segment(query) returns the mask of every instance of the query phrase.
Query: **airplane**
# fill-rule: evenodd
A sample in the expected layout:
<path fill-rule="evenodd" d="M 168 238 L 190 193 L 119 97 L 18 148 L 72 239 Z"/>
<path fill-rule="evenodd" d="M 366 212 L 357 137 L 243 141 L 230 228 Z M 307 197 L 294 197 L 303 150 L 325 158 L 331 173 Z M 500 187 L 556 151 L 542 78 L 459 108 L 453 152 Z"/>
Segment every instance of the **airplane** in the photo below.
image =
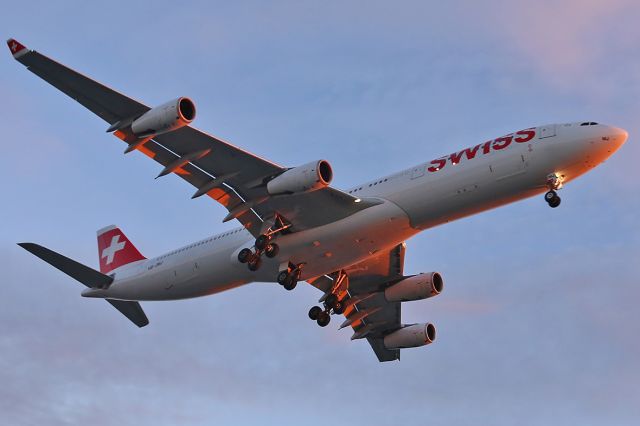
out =
<path fill-rule="evenodd" d="M 254 155 L 191 126 L 196 116 L 195 104 L 190 98 L 180 97 L 152 108 L 109 88 L 9 38 L 8 45 L 14 58 L 29 70 L 81 104 L 109 124 L 106 130 L 126 143 L 125 153 L 138 151 L 162 165 L 159 177 L 174 174 L 195 187 L 192 199 L 205 195 L 223 205 L 228 212 L 223 222 L 237 220 L 242 226 L 151 258 L 144 257 L 116 225 L 98 230 L 99 271 L 35 243 L 19 243 L 23 248 L 86 286 L 81 296 L 105 299 L 140 328 L 150 323 L 138 302 L 182 299 L 210 295 L 254 282 L 276 282 L 289 291 L 304 280 L 322 293 L 317 305 L 309 309 L 308 317 L 324 328 L 334 314 L 345 318 L 340 327 L 353 329 L 352 340 L 366 339 L 380 362 L 400 360 L 400 349 L 426 346 L 436 339 L 436 328 L 432 323 L 404 324 L 401 319 L 401 303 L 435 297 L 443 291 L 445 281 L 439 272 L 408 274 L 404 272 L 405 241 L 426 229 L 540 194 L 552 209 L 561 204 L 558 189 L 605 161 L 627 141 L 628 133 L 623 129 L 590 121 L 543 125 L 520 130 L 343 190 L 331 186 L 333 172 L 329 161 L 317 160 L 295 167 L 284 167 Z"/>

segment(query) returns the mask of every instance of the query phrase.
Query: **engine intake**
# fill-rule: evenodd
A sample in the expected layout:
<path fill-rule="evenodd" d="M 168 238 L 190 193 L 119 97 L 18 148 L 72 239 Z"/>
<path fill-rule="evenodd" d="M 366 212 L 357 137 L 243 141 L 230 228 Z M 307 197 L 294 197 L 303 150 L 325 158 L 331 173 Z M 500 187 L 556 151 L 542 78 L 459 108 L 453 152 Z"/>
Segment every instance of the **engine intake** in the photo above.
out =
<path fill-rule="evenodd" d="M 272 195 L 281 194 L 286 194 L 315 191 L 328 186 L 331 182 L 333 175 L 332 169 L 329 163 L 325 160 L 311 162 L 288 170 L 277 176 L 267 183 L 267 192 Z"/>
<path fill-rule="evenodd" d="M 144 137 L 166 133 L 188 125 L 193 121 L 196 115 L 196 109 L 194 104 L 188 97 L 181 97 L 156 107 L 154 107 L 132 122 L 131 127 L 133 133 L 139 137 Z"/>
<path fill-rule="evenodd" d="M 430 323 L 407 325 L 385 336 L 383 342 L 386 349 L 398 349 L 416 347 L 432 344 L 436 337 L 436 329 L 434 325 Z"/>
<path fill-rule="evenodd" d="M 431 272 L 427 273 L 423 273 L 410 277 L 406 278 L 391 286 L 384 290 L 384 295 L 387 301 L 392 302 L 401 302 L 419 300 L 431 297 L 436 296 L 442 292 L 444 286 L 444 282 L 440 273 L 436 272 Z"/>

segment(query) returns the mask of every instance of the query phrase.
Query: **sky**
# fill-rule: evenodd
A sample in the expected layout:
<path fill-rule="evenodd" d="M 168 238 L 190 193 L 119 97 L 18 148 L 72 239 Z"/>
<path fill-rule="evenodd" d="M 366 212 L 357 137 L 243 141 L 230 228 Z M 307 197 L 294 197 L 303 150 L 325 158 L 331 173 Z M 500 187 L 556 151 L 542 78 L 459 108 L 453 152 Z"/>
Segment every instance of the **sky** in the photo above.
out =
<path fill-rule="evenodd" d="M 440 270 L 447 286 L 438 298 L 403 304 L 403 322 L 434 322 L 439 338 L 430 346 L 402 351 L 402 362 L 379 364 L 366 341 L 351 342 L 349 330 L 337 330 L 339 320 L 322 329 L 307 319 L 307 312 L 321 294 L 308 284 L 289 292 L 274 284 L 256 283 L 213 296 L 185 301 L 142 303 L 152 324 L 139 330 L 102 300 L 80 298 L 81 285 L 14 245 L 22 241 L 35 241 L 97 269 L 96 229 L 117 223 L 145 256 L 153 256 L 237 225 L 221 222 L 227 211 L 206 197 L 190 200 L 193 189 L 175 176 L 154 180 L 161 167 L 140 154 L 122 155 L 123 143 L 104 132 L 107 124 L 14 62 L 7 50 L 0 64 L 0 117 L 4 165 L 0 170 L 0 265 L 6 274 L 0 285 L 0 425 L 150 425 L 273 424 L 460 425 L 637 424 L 640 413 L 640 293 L 637 268 L 640 258 L 638 145 L 640 106 L 640 3 L 626 0 L 392 2 L 370 1 L 131 2 L 41 1 L 3 2 L 0 25 L 5 35 L 152 106 L 183 95 L 192 97 L 199 111 L 195 126 L 278 163 L 291 167 L 324 157 L 333 164 L 335 187 L 348 187 L 522 128 L 556 122 L 595 121 L 623 127 L 630 139 L 610 160 L 561 190 L 562 206 L 551 210 L 540 196 L 426 231 L 407 242 L 406 274 Z"/>

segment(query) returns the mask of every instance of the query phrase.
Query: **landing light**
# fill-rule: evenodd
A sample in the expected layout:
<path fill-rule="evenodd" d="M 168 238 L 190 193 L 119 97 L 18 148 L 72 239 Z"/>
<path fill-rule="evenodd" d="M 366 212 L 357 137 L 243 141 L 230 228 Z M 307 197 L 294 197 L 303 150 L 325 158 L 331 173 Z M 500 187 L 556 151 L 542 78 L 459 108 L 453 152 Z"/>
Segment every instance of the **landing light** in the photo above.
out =
<path fill-rule="evenodd" d="M 353 201 L 356 203 L 362 202 L 361 201 L 361 199 L 359 198 L 357 198 Z"/>

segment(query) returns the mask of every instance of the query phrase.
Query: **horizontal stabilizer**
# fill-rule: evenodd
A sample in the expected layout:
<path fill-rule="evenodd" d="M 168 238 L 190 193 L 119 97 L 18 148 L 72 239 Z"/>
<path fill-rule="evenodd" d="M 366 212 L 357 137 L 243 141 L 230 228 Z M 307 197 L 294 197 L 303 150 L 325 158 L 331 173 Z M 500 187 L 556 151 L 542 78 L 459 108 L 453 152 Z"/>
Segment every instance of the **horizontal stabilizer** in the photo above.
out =
<path fill-rule="evenodd" d="M 132 301 L 126 301 L 106 299 L 107 303 L 108 302 L 132 322 L 139 327 L 143 327 L 149 324 L 149 321 L 142 308 L 138 302 Z"/>
<path fill-rule="evenodd" d="M 97 271 L 71 259 L 37 244 L 31 243 L 19 243 L 18 245 L 81 283 L 90 288 L 101 288 L 106 287 L 113 282 L 113 278 Z"/>
<path fill-rule="evenodd" d="M 86 286 L 92 288 L 104 288 L 113 282 L 113 278 L 66 257 L 47 248 L 33 243 L 18 243 L 18 245 Z M 125 301 L 104 299 L 131 321 L 139 327 L 143 327 L 147 325 L 149 321 L 139 303 L 134 301 Z"/>

